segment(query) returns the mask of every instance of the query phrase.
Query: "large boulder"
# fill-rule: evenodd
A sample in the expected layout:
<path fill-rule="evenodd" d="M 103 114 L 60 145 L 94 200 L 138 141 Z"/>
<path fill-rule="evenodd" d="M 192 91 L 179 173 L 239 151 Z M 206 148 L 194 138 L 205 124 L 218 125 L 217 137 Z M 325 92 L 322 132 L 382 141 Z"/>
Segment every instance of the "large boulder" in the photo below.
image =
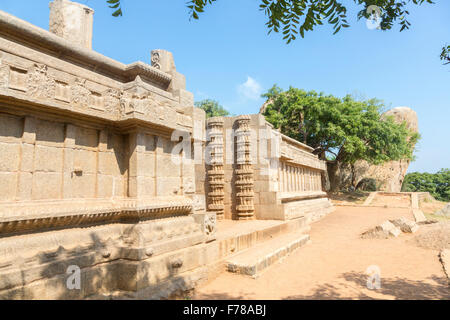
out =
<path fill-rule="evenodd" d="M 382 165 L 371 165 L 365 161 L 357 161 L 355 164 L 356 182 L 358 183 L 364 180 L 373 179 L 376 185 L 377 190 L 388 192 L 400 192 L 402 187 L 403 182 L 409 166 L 410 162 L 409 160 L 401 160 L 399 161 L 391 161 L 387 162 Z M 397 123 L 406 122 L 408 129 L 418 133 L 418 118 L 416 112 L 407 107 L 398 107 L 388 111 L 383 114 L 383 118 L 391 115 Z M 338 179 L 333 183 L 338 183 L 339 185 L 337 189 L 342 189 L 351 186 L 352 173 L 349 167 L 344 165 L 338 169 L 337 175 Z"/>

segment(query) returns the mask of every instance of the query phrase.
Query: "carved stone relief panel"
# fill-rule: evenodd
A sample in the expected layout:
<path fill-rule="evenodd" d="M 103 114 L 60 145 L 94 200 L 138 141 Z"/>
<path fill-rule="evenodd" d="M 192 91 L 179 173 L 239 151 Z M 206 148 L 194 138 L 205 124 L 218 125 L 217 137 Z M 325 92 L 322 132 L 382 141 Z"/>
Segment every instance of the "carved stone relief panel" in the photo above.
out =
<path fill-rule="evenodd" d="M 91 92 L 86 87 L 86 79 L 76 78 L 75 83 L 70 87 L 71 89 L 70 95 L 71 101 L 73 105 L 82 108 L 87 108 L 89 105 Z"/>
<path fill-rule="evenodd" d="M 110 88 L 103 92 L 104 104 L 105 111 L 112 114 L 117 114 L 120 112 L 120 108 L 121 104 L 120 99 L 121 94 L 120 91 L 115 89 Z"/>
<path fill-rule="evenodd" d="M 141 94 L 134 93 L 124 92 L 121 97 L 120 101 L 121 105 L 121 114 L 126 115 L 132 113 L 149 114 L 149 106 L 155 103 L 151 93 Z"/>
<path fill-rule="evenodd" d="M 43 64 L 35 64 L 32 69 L 33 70 L 29 73 L 28 82 L 28 94 L 35 98 L 43 98 L 47 99 L 55 97 L 55 83 L 54 79 L 50 78 L 48 75 L 48 67 Z"/>

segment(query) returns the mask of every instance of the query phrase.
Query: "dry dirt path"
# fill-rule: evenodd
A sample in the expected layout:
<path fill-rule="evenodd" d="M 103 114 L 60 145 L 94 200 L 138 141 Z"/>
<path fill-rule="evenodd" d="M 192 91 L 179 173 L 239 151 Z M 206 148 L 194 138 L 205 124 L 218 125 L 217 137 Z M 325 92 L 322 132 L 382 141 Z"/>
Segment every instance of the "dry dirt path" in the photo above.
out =
<path fill-rule="evenodd" d="M 394 239 L 359 239 L 361 233 L 385 220 L 403 216 L 413 219 L 409 209 L 397 208 L 337 207 L 336 211 L 313 225 L 310 234 L 313 242 L 298 250 L 283 261 L 270 267 L 257 279 L 225 272 L 208 284 L 198 289 L 192 299 L 374 299 L 450 299 L 450 289 L 436 250 L 424 249 L 416 246 L 412 234 L 403 234 Z M 366 285 L 368 277 L 365 272 L 372 265 L 379 266 L 381 273 L 381 288 L 377 290 L 369 290 Z"/>

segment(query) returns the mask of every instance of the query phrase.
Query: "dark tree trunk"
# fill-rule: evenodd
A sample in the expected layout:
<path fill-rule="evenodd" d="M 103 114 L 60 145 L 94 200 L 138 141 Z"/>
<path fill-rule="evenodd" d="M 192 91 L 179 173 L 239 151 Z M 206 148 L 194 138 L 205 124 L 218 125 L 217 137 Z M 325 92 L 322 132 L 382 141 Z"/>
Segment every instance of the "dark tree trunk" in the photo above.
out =
<path fill-rule="evenodd" d="M 327 164 L 327 170 L 329 179 L 330 187 L 330 191 L 333 192 L 338 191 L 340 188 L 340 182 L 341 184 L 339 173 L 339 169 L 340 163 L 337 161 L 328 161 Z"/>
<path fill-rule="evenodd" d="M 351 184 L 356 191 L 357 180 L 356 182 L 357 179 L 355 170 L 355 166 L 356 165 L 352 164 L 350 165 L 352 178 L 351 179 Z"/>
<path fill-rule="evenodd" d="M 303 137 L 303 143 L 306 144 L 307 144 L 307 132 L 305 128 L 304 119 L 303 113 L 301 112 L 300 111 L 299 120 L 299 131 L 302 133 Z"/>

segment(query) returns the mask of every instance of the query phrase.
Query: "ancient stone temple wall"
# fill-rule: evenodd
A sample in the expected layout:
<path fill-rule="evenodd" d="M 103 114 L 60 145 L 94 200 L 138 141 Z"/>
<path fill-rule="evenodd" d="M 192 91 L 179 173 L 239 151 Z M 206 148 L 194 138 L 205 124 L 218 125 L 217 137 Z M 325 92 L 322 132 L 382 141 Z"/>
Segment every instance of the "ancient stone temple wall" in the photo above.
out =
<path fill-rule="evenodd" d="M 318 192 L 322 191 L 321 178 L 321 171 L 319 170 L 288 163 L 281 161 L 279 171 L 279 186 L 280 192 Z"/>
<path fill-rule="evenodd" d="M 321 175 L 326 171 L 325 163 L 312 153 L 312 148 L 281 134 L 268 123 L 261 114 L 233 117 L 223 117 L 225 161 L 224 170 L 224 190 L 225 218 L 238 220 L 249 219 L 289 220 L 305 216 L 311 221 L 315 220 L 332 211 L 332 205 L 322 187 Z"/>
<path fill-rule="evenodd" d="M 314 221 L 333 211 L 333 207 L 325 192 L 323 191 L 322 180 L 322 175 L 326 173 L 326 165 L 324 161 L 319 160 L 317 156 L 312 153 L 313 149 L 301 143 L 286 136 L 281 135 L 281 145 L 280 162 L 278 168 L 278 188 L 277 197 L 281 204 L 282 216 L 286 219 L 295 219 L 302 216 L 307 217 L 310 221 Z"/>
<path fill-rule="evenodd" d="M 51 6 L 51 32 L 41 29 L 0 11 L 0 297 L 17 299 L 30 298 L 82 298 L 120 291 L 126 295 L 152 294 L 169 295 L 175 290 L 170 283 L 183 280 L 187 286 L 193 272 L 207 263 L 206 244 L 214 239 L 215 215 L 206 213 L 202 194 L 197 193 L 193 145 L 200 145 L 201 151 L 205 142 L 205 112 L 194 107 L 193 95 L 185 90 L 185 77 L 177 72 L 172 54 L 164 50 L 153 50 L 152 66 L 139 62 L 126 65 L 91 51 L 92 10 L 66 0 L 55 0 Z M 67 270 L 81 270 L 83 287 L 72 291 L 66 286 Z M 78 24 L 87 28 L 85 33 L 72 37 L 66 32 Z"/>
<path fill-rule="evenodd" d="M 70 124 L 43 117 L 21 116 L 0 112 L 0 156 L 2 183 L 3 188 L 0 193 L 0 201 L 23 201 L 67 199 L 123 198 L 127 193 L 127 185 L 125 177 L 127 165 L 125 146 L 126 142 L 124 136 L 108 129 L 99 129 L 94 126 Z"/>

